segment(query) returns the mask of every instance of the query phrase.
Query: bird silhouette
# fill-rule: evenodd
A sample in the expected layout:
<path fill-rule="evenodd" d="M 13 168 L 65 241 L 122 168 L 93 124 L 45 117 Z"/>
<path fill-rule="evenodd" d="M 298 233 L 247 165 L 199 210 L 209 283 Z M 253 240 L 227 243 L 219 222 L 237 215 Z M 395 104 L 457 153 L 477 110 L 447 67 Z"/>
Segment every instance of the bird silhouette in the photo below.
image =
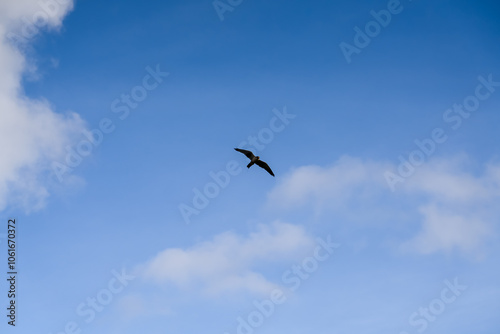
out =
<path fill-rule="evenodd" d="M 248 163 L 247 168 L 249 168 L 254 164 L 255 164 L 264 169 L 271 175 L 274 177 L 275 176 L 271 169 L 266 162 L 262 161 L 259 156 L 255 156 L 252 152 L 247 150 L 237 148 L 233 148 L 237 151 L 242 153 L 246 156 L 251 160 L 249 164 Z"/>

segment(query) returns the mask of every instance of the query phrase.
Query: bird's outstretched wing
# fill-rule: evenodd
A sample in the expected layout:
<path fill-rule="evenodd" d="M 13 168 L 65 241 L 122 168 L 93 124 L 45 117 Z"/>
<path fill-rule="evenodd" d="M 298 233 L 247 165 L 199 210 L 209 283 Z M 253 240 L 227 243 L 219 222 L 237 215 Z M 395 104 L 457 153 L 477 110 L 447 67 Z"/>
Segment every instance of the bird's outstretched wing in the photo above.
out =
<path fill-rule="evenodd" d="M 258 160 L 254 163 L 256 164 L 260 167 L 264 169 L 270 174 L 274 177 L 275 176 L 271 169 L 268 165 L 268 164 L 261 160 Z"/>
<path fill-rule="evenodd" d="M 235 150 L 244 154 L 250 159 L 253 159 L 255 157 L 253 153 L 250 151 L 242 149 L 236 148 L 234 148 Z"/>

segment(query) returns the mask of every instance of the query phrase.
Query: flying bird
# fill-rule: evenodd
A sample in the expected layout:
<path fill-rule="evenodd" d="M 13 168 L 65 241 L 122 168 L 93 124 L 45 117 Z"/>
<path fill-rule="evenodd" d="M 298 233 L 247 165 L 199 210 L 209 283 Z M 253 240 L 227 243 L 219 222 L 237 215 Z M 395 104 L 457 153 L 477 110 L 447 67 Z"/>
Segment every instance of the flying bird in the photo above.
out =
<path fill-rule="evenodd" d="M 275 176 L 268 164 L 261 160 L 259 156 L 255 156 L 252 152 L 247 150 L 237 148 L 233 148 L 237 151 L 242 153 L 246 156 L 251 160 L 250 162 L 247 166 L 247 168 L 249 168 L 254 164 L 255 164 L 264 169 L 271 175 L 274 177 Z"/>

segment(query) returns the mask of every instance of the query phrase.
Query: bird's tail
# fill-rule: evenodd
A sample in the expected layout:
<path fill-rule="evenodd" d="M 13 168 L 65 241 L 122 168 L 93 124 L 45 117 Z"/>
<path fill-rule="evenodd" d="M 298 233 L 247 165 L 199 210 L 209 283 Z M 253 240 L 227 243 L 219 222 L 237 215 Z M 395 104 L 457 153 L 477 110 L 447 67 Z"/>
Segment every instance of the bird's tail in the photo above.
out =
<path fill-rule="evenodd" d="M 250 162 L 247 166 L 247 168 L 250 168 L 254 163 L 255 162 Z"/>

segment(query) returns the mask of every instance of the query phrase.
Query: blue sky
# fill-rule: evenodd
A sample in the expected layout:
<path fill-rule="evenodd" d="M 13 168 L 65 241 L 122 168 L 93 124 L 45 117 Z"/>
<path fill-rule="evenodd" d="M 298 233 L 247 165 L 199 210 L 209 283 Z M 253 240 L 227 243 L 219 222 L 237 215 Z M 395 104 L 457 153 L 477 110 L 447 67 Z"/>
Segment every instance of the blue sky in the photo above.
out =
<path fill-rule="evenodd" d="M 26 0 L 0 3 L 0 134 L 3 140 L 0 180 L 0 208 L 3 218 L 0 247 L 6 247 L 7 219 L 17 219 L 17 274 L 16 329 L 6 323 L 7 281 L 2 282 L 2 332 L 36 333 L 264 333 L 498 333 L 500 302 L 498 253 L 500 178 L 499 139 L 500 81 L 499 6 L 493 1 L 320 1 L 312 3 L 301 1 L 105 1 Z M 274 169 L 275 179 L 258 167 L 245 168 L 248 158 L 232 149 L 239 146 L 254 151 Z M 358 50 L 346 56 L 341 45 Z"/>

